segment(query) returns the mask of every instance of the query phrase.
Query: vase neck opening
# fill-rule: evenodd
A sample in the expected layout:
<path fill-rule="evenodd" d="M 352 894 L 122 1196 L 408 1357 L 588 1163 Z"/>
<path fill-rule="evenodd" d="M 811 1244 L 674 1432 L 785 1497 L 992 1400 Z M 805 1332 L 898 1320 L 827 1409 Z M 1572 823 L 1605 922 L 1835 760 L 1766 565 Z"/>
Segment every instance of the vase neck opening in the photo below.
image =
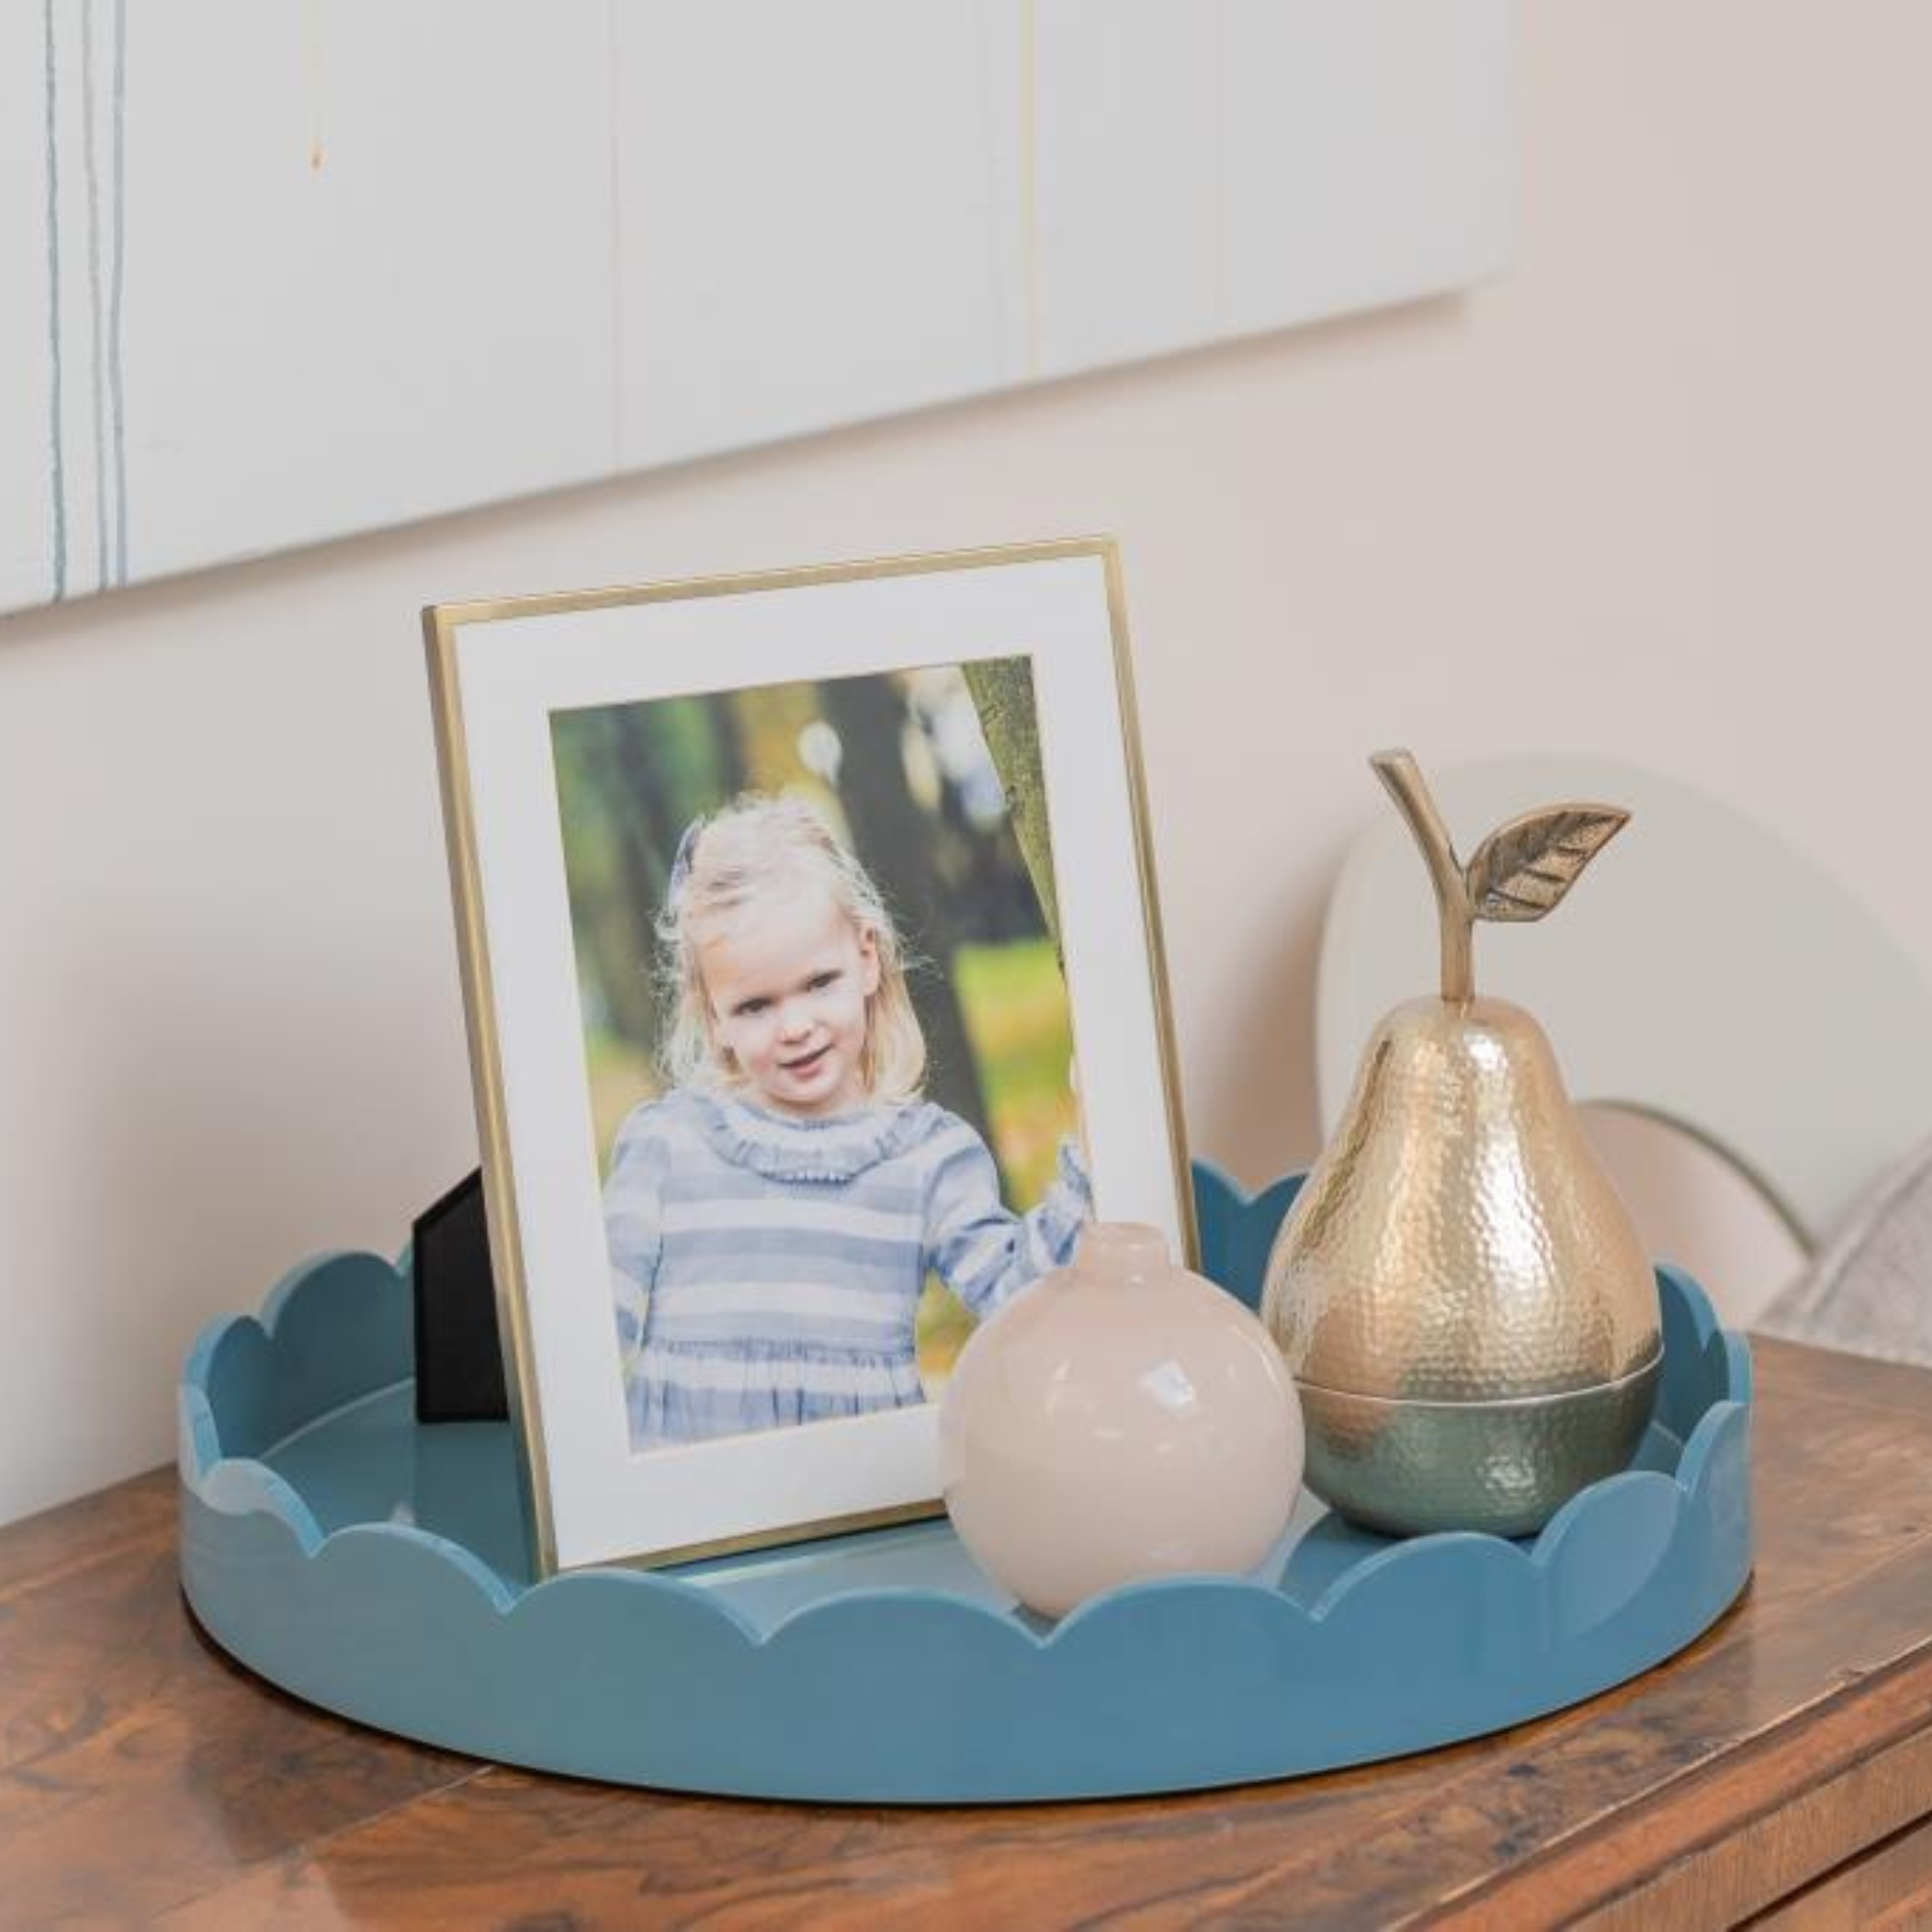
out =
<path fill-rule="evenodd" d="M 1074 1256 L 1074 1267 L 1079 1273 L 1117 1282 L 1131 1283 L 1150 1281 L 1166 1275 L 1172 1266 L 1167 1240 L 1160 1229 L 1146 1224 L 1100 1222 L 1089 1224 L 1081 1231 Z"/>

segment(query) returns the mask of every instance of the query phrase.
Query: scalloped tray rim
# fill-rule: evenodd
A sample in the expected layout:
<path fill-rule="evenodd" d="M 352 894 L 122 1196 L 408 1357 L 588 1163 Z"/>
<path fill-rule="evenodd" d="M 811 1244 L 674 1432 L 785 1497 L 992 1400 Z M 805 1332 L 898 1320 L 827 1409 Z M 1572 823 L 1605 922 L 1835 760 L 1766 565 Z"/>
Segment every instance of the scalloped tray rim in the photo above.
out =
<path fill-rule="evenodd" d="M 501 1615 L 552 1593 L 593 1586 L 670 1593 L 725 1618 L 753 1645 L 768 1645 L 802 1623 L 837 1615 L 849 1606 L 887 1601 L 923 1601 L 980 1617 L 1047 1651 L 1088 1624 L 1133 1602 L 1205 1589 L 1264 1598 L 1297 1611 L 1313 1625 L 1332 1620 L 1356 1591 L 1409 1563 L 1425 1562 L 1447 1546 L 1495 1546 L 1546 1577 L 1597 1512 L 1632 1487 L 1668 1485 L 1680 1492 L 1680 1509 L 1700 1502 L 1717 1445 L 1751 1405 L 1751 1368 L 1747 1345 L 1721 1325 L 1701 1287 L 1683 1270 L 1664 1263 L 1656 1269 L 1662 1289 L 1682 1298 L 1707 1361 L 1715 1346 L 1721 1353 L 1721 1385 L 1730 1392 L 1710 1402 L 1684 1443 L 1675 1474 L 1629 1469 L 1588 1487 L 1568 1500 L 1526 1549 L 1520 1543 L 1481 1532 L 1437 1532 L 1394 1542 L 1352 1564 L 1307 1607 L 1257 1578 L 1193 1575 L 1133 1582 L 1100 1594 L 1043 1630 L 1007 1610 L 941 1590 L 916 1586 L 866 1586 L 808 1604 L 762 1632 L 716 1590 L 685 1579 L 672 1571 L 646 1571 L 614 1565 L 584 1567 L 524 1585 L 506 1577 L 467 1547 L 412 1523 L 352 1523 L 326 1533 L 297 1489 L 258 1456 L 228 1456 L 206 1382 L 227 1339 L 255 1329 L 272 1356 L 280 1330 L 330 1273 L 344 1266 L 383 1270 L 408 1294 L 407 1256 L 394 1264 L 374 1254 L 331 1250 L 294 1266 L 271 1287 L 258 1315 L 218 1316 L 204 1326 L 187 1354 L 178 1394 L 181 1482 L 208 1507 L 225 1517 L 264 1512 L 280 1520 L 309 1562 L 342 1540 L 389 1539 L 437 1556 L 466 1577 Z M 1251 1194 L 1206 1162 L 1196 1164 L 1209 1184 L 1223 1189 L 1235 1212 L 1266 1211 L 1266 1197 L 1299 1179 L 1292 1176 Z M 391 1380 L 306 1419 L 304 1429 L 398 1385 Z"/>

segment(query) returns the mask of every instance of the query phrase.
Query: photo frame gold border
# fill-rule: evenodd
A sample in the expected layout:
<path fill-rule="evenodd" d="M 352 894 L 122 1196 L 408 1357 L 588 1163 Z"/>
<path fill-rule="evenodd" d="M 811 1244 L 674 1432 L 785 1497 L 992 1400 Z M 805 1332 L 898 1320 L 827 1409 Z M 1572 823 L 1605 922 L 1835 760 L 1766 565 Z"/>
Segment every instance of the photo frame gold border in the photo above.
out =
<path fill-rule="evenodd" d="M 540 1577 L 559 1575 L 539 1390 L 536 1379 L 477 853 L 457 654 L 457 633 L 466 626 L 516 618 L 857 581 L 1094 556 L 1103 566 L 1174 1182 L 1187 1265 L 1199 1267 L 1199 1247 L 1143 761 L 1119 545 L 1102 535 L 666 581 L 653 583 L 435 604 L 422 611 L 433 716 L 499 1332 L 506 1350 L 505 1382 L 530 1547 Z M 618 1562 L 652 1569 L 942 1515 L 945 1504 L 937 1499 L 682 1547 Z M 1078 1006 L 1072 1015 L 1078 1064 Z"/>

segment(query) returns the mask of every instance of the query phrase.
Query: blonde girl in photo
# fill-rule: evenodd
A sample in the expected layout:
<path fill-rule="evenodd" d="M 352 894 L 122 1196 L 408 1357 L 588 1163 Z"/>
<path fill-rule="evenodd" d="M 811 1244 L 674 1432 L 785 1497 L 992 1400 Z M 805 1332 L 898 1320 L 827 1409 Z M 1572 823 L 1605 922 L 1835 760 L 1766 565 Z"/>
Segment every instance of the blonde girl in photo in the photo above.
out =
<path fill-rule="evenodd" d="M 906 986 L 901 939 L 870 876 L 814 810 L 794 798 L 752 794 L 684 833 L 658 929 L 669 1009 L 661 1052 L 669 1091 L 632 1111 L 617 1134 L 603 1202 L 634 1451 L 868 1412 L 923 1402 L 914 1340 L 915 1310 L 930 1270 L 980 1319 L 1068 1255 L 1092 1199 L 1070 1142 L 1046 1198 L 1022 1217 L 1002 1203 L 994 1158 L 971 1124 L 922 1096 L 926 1046 Z"/>

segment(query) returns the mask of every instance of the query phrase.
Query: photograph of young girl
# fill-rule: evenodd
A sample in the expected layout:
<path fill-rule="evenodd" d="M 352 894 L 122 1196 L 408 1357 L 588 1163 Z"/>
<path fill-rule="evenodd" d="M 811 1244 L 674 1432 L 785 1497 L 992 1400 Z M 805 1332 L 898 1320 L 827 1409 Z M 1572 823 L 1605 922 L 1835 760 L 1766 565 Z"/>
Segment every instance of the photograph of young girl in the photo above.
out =
<path fill-rule="evenodd" d="M 633 1453 L 835 1420 L 932 1400 L 971 1327 L 1066 1258 L 1092 1204 L 1078 1131 L 1069 1005 L 1059 957 L 1051 846 L 1029 666 L 1020 658 L 554 712 L 552 731 L 611 1283 L 612 1373 L 621 1376 Z"/>

